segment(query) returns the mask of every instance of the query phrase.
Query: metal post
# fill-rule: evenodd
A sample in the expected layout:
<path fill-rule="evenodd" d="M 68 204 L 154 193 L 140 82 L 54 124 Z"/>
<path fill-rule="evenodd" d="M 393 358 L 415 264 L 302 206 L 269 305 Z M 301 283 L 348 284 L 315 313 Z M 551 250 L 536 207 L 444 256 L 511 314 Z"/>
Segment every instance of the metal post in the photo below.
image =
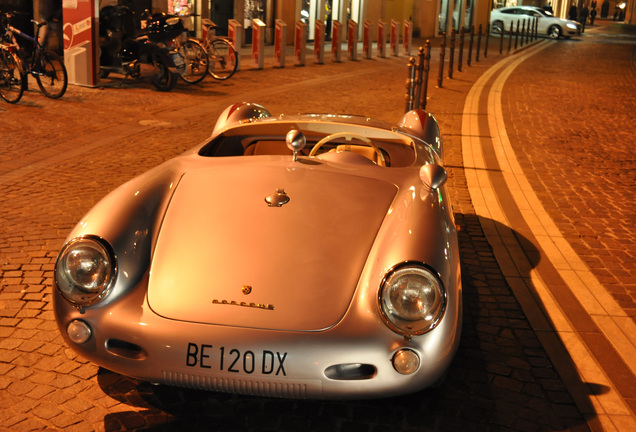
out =
<path fill-rule="evenodd" d="M 511 22 L 509 35 L 508 44 L 508 54 L 510 53 L 512 44 L 513 32 L 514 24 L 515 23 Z"/>
<path fill-rule="evenodd" d="M 465 30 L 464 26 L 461 26 L 460 31 L 460 44 L 459 48 L 458 65 L 458 71 L 462 72 L 462 63 L 464 47 L 465 31 Z"/>
<path fill-rule="evenodd" d="M 454 56 L 455 52 L 455 42 L 456 32 L 454 28 L 453 28 L 451 32 L 450 45 L 450 55 L 449 59 L 448 78 L 451 79 L 453 78 Z"/>
<path fill-rule="evenodd" d="M 519 36 L 519 26 L 520 28 L 519 20 L 517 20 L 517 23 L 515 35 L 515 42 L 514 46 L 515 50 L 516 50 L 518 46 Z"/>
<path fill-rule="evenodd" d="M 415 87 L 415 59 L 411 56 L 407 65 L 407 70 L 408 72 L 406 82 L 406 89 L 405 100 L 406 102 L 405 107 L 405 113 L 411 111 L 413 108 L 414 95 Z"/>
<path fill-rule="evenodd" d="M 487 22 L 486 27 L 486 31 L 485 33 L 486 39 L 484 51 L 484 58 L 487 58 L 489 42 L 490 26 L 490 22 Z"/>
<path fill-rule="evenodd" d="M 416 85 L 416 89 L 414 97 L 414 108 L 419 110 L 420 106 L 420 100 L 422 88 L 423 81 L 424 59 L 424 48 L 419 46 L 418 53 L 418 59 L 416 69 L 416 76 L 415 81 Z"/>
<path fill-rule="evenodd" d="M 503 23 L 501 25 L 500 41 L 499 48 L 499 53 L 502 54 L 503 52 L 503 42 L 505 35 L 505 27 Z"/>
<path fill-rule="evenodd" d="M 526 19 L 522 20 L 522 25 L 520 42 L 520 46 L 522 47 L 524 46 L 525 32 L 525 27 Z"/>
<path fill-rule="evenodd" d="M 532 38 L 534 30 L 534 20 L 532 17 L 528 22 L 527 31 L 527 35 L 526 44 L 530 43 L 532 40 Z"/>
<path fill-rule="evenodd" d="M 472 55 L 474 39 L 474 25 L 471 25 L 470 32 L 470 38 L 468 55 L 467 62 L 467 66 L 471 66 Z"/>
<path fill-rule="evenodd" d="M 424 53 L 424 78 L 422 84 L 422 95 L 420 105 L 420 109 L 426 109 L 428 80 L 430 67 L 430 51 L 431 47 L 430 40 L 427 40 L 425 44 Z"/>
<path fill-rule="evenodd" d="M 437 87 L 440 88 L 443 86 L 443 82 L 444 62 L 445 57 L 446 39 L 446 34 L 444 31 L 442 34 L 442 38 L 440 48 L 440 58 L 438 78 L 437 83 Z"/>
<path fill-rule="evenodd" d="M 477 43 L 477 47 L 476 51 L 475 60 L 477 62 L 479 62 L 479 54 L 481 47 L 481 40 L 482 28 L 482 24 L 479 24 L 478 30 Z"/>

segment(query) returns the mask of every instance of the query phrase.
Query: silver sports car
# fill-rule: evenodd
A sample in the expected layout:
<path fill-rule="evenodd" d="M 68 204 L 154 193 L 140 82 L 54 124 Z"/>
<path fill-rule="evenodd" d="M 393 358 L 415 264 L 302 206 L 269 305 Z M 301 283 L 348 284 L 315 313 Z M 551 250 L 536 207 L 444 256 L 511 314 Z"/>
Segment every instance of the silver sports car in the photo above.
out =
<path fill-rule="evenodd" d="M 235 393 L 292 398 L 367 398 L 406 394 L 441 382 L 459 345 L 462 311 L 460 267 L 455 220 L 445 186 L 442 140 L 436 120 L 425 111 L 409 111 L 397 126 L 359 116 L 313 114 L 273 117 L 263 106 L 241 102 L 227 108 L 216 123 L 211 137 L 200 145 L 117 188 L 94 207 L 74 228 L 59 254 L 55 268 L 54 309 L 59 329 L 69 346 L 86 359 L 117 373 L 156 383 Z"/>

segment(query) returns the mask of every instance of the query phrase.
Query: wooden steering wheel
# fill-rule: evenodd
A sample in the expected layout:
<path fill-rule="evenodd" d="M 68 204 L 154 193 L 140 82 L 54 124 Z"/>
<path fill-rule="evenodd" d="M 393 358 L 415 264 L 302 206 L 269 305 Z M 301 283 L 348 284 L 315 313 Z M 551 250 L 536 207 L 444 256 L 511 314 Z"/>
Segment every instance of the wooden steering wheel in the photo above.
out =
<path fill-rule="evenodd" d="M 372 148 L 376 153 L 378 157 L 377 165 L 384 167 L 386 166 L 386 164 L 384 156 L 380 149 L 368 138 L 358 134 L 354 133 L 344 132 L 329 135 L 323 138 L 314 145 L 309 154 L 310 157 L 315 155 L 318 149 L 326 143 L 338 138 L 345 138 L 348 142 L 355 138 L 363 142 L 368 146 Z M 345 149 L 346 151 L 346 144 Z"/>

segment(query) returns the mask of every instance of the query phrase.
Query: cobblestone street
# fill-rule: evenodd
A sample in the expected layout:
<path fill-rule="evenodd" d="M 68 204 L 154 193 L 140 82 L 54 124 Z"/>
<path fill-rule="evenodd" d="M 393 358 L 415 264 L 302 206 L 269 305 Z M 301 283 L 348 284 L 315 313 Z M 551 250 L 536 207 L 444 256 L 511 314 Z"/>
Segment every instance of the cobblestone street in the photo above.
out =
<path fill-rule="evenodd" d="M 74 354 L 63 342 L 53 317 L 51 295 L 54 261 L 69 231 L 98 200 L 127 180 L 185 151 L 208 137 L 220 112 L 234 102 L 247 101 L 262 104 L 274 114 L 306 112 L 360 114 L 397 123 L 404 112 L 407 56 L 314 64 L 308 56 L 307 66 L 276 68 L 270 60 L 261 71 L 253 67 L 244 52 L 242 70 L 226 82 L 206 80 L 196 86 L 180 82 L 174 92 L 158 93 L 150 83 L 113 76 L 96 88 L 71 86 L 61 100 L 46 99 L 33 82 L 18 105 L 0 103 L 0 313 L 0 431 L 60 430 L 67 431 L 181 430 L 232 431 L 487 431 L 628 430 L 636 424 L 636 335 L 629 333 L 636 323 L 636 259 L 634 117 L 636 110 L 636 30 L 604 21 L 577 39 L 537 42 L 542 49 L 512 70 L 501 92 L 502 113 L 510 143 L 527 180 L 563 236 L 620 309 L 609 336 L 591 326 L 579 329 L 585 349 L 607 374 L 597 379 L 577 363 L 580 353 L 566 351 L 572 344 L 552 344 L 551 331 L 536 327 L 532 314 L 509 282 L 505 265 L 498 261 L 472 197 L 464 159 L 462 122 L 469 93 L 480 77 L 504 59 L 522 55 L 526 50 L 499 55 L 499 38 L 490 38 L 488 54 L 435 87 L 440 50 L 434 46 L 426 109 L 437 117 L 444 138 L 446 165 L 460 239 L 464 292 L 464 320 L 459 351 L 443 386 L 407 396 L 369 401 L 303 401 L 250 397 L 152 385 L 101 369 Z M 545 252 L 524 229 L 490 220 L 496 228 L 512 230 L 549 287 L 556 283 L 555 297 L 566 291 L 547 274 Z M 559 304 L 572 325 L 594 321 L 568 304 Z M 610 394 L 618 404 L 604 402 Z M 509 203 L 500 197 L 502 208 Z"/>

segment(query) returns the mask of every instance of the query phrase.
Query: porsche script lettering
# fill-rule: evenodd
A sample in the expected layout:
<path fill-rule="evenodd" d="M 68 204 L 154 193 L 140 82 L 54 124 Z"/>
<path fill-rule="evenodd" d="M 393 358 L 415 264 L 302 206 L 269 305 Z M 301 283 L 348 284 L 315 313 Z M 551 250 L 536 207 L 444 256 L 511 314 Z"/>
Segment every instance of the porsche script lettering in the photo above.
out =
<path fill-rule="evenodd" d="M 274 310 L 274 304 L 264 304 L 260 303 L 248 302 L 240 301 L 242 302 L 231 300 L 233 301 L 213 299 L 212 302 L 213 304 L 226 305 L 230 305 L 246 307 L 261 309 L 268 310 Z"/>
<path fill-rule="evenodd" d="M 189 342 L 186 354 L 186 366 L 236 373 L 243 373 L 247 374 L 258 373 L 265 375 L 286 376 L 285 363 L 287 356 L 287 352 L 277 352 L 266 350 L 254 352 L 249 350 L 242 352 L 237 349 L 230 349 L 222 346 L 216 348 L 212 345 L 191 343 Z"/>

